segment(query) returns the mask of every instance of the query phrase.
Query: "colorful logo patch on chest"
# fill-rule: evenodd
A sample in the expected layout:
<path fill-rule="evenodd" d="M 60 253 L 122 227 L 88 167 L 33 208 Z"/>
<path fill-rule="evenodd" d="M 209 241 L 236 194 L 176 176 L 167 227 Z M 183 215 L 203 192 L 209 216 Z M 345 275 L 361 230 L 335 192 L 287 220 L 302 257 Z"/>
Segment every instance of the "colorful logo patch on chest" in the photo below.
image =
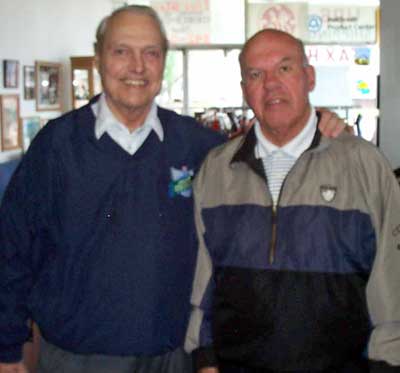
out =
<path fill-rule="evenodd" d="M 192 196 L 192 182 L 194 171 L 187 168 L 187 166 L 183 166 L 179 169 L 172 167 L 170 169 L 171 181 L 169 182 L 168 189 L 168 195 L 172 198 L 176 196 L 180 195 L 187 198 Z"/>

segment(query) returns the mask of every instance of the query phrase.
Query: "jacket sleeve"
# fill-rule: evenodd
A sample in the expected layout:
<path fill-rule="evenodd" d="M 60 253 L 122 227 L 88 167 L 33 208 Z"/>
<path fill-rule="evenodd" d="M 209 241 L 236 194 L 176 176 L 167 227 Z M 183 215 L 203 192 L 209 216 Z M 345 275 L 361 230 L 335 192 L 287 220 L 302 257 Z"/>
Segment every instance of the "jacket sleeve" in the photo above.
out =
<path fill-rule="evenodd" d="M 377 248 L 372 270 L 367 286 L 367 300 L 372 326 L 372 331 L 368 347 L 368 356 L 370 360 L 370 369 L 371 373 L 400 372 L 400 292 L 399 288 L 400 282 L 400 188 L 389 166 L 385 162 L 380 170 L 374 174 L 378 186 L 370 197 L 374 214 L 374 222 L 376 229 Z"/>
<path fill-rule="evenodd" d="M 35 231 L 36 219 L 35 213 L 44 198 L 48 199 L 46 192 L 41 186 L 42 182 L 37 180 L 42 168 L 46 165 L 46 153 L 39 155 L 43 151 L 35 140 L 14 173 L 3 197 L 0 213 L 0 362 L 15 362 L 21 360 L 23 343 L 29 338 L 28 320 L 30 316 L 28 304 L 31 289 L 34 282 L 34 273 L 32 264 L 35 260 L 35 256 L 31 249 Z"/>
<path fill-rule="evenodd" d="M 216 358 L 212 346 L 213 341 L 212 336 L 212 327 L 211 323 L 212 317 L 212 299 L 214 287 L 213 270 L 212 258 L 207 248 L 204 237 L 205 229 L 201 211 L 202 207 L 201 197 L 202 193 L 202 184 L 204 169 L 204 164 L 196 178 L 194 184 L 195 214 L 195 222 L 199 245 L 191 299 L 192 309 L 185 341 L 185 350 L 188 352 L 193 352 L 196 369 L 204 367 L 211 367 L 217 365 Z"/>
<path fill-rule="evenodd" d="M 28 317 L 28 311 L 26 302 L 32 281 L 32 276 L 29 265 L 23 252 L 30 242 L 29 225 L 26 220 L 25 209 L 23 204 L 26 199 L 24 183 L 25 166 L 21 164 L 12 178 L 5 194 L 0 212 L 0 335 L 0 361 L 5 362 L 20 361 L 22 354 L 22 345 L 28 337 L 28 329 L 26 325 Z"/>

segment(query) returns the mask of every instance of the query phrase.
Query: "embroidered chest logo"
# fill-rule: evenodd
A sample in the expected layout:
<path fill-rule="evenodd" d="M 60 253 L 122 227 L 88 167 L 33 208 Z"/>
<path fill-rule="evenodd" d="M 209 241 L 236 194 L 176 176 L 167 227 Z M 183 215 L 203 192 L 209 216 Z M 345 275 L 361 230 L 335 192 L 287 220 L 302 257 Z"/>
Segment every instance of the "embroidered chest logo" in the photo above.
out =
<path fill-rule="evenodd" d="M 187 169 L 187 166 L 183 166 L 180 170 L 171 166 L 170 170 L 171 179 L 168 186 L 168 195 L 172 198 L 178 195 L 188 198 L 192 195 L 192 179 L 195 171 Z"/>
<path fill-rule="evenodd" d="M 320 192 L 321 196 L 325 202 L 331 202 L 333 201 L 335 197 L 337 192 L 337 188 L 333 186 L 329 185 L 321 185 L 320 188 Z"/>

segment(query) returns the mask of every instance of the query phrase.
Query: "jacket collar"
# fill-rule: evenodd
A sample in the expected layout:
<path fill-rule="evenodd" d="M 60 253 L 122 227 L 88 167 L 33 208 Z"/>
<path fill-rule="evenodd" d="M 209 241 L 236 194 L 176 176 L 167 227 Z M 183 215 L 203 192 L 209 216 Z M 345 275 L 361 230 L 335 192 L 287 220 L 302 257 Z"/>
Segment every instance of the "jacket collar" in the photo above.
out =
<path fill-rule="evenodd" d="M 259 175 L 265 179 L 265 173 L 263 165 L 261 159 L 257 159 L 255 156 L 255 147 L 257 143 L 257 139 L 255 133 L 254 126 L 249 131 L 244 137 L 237 150 L 233 156 L 230 162 L 232 165 L 239 162 L 243 162 L 247 164 Z M 318 123 L 317 125 L 317 129 L 313 138 L 312 142 L 310 146 L 307 150 L 315 149 L 320 143 L 321 139 L 321 133 L 318 128 Z M 317 110 L 317 124 L 320 120 L 320 114 Z"/>

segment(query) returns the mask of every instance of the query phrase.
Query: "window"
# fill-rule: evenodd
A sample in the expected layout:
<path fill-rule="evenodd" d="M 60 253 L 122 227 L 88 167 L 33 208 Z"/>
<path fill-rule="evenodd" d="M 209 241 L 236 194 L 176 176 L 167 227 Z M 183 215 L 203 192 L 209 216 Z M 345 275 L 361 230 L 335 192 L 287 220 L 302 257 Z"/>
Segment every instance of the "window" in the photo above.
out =
<path fill-rule="evenodd" d="M 196 111 L 203 110 L 208 107 L 241 107 L 243 102 L 240 84 L 240 72 L 238 60 L 239 49 L 227 50 L 218 49 L 216 50 L 189 50 L 188 55 L 188 99 L 189 113 L 192 114 Z"/>

